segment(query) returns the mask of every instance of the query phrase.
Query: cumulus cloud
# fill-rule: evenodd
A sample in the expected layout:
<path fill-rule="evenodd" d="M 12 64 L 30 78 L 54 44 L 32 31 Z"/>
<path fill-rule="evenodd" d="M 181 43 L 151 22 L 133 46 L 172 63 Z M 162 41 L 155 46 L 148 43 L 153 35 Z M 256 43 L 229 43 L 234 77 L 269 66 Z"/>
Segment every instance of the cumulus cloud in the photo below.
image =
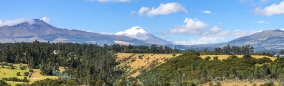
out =
<path fill-rule="evenodd" d="M 185 45 L 201 44 L 214 43 L 215 43 L 221 40 L 224 40 L 229 37 L 240 37 L 250 35 L 257 32 L 261 32 L 259 31 L 247 31 L 238 29 L 232 30 L 225 30 L 222 28 L 218 26 L 210 26 L 207 24 L 197 19 L 186 18 L 184 21 L 185 23 L 185 25 L 182 25 L 169 30 L 170 31 L 166 31 L 168 34 L 173 35 L 177 35 L 192 36 L 190 37 L 194 36 L 195 37 L 185 41 L 175 41 L 173 42 L 174 44 Z"/>
<path fill-rule="evenodd" d="M 214 26 L 214 27 L 209 30 L 213 32 L 218 32 L 222 30 L 223 29 L 217 26 Z"/>
<path fill-rule="evenodd" d="M 179 45 L 188 45 L 201 44 L 216 43 L 221 40 L 224 40 L 229 37 L 240 37 L 250 35 L 254 33 L 260 32 L 262 31 L 250 31 L 250 32 L 242 30 L 237 29 L 235 30 L 222 30 L 222 27 L 220 31 L 213 30 L 217 32 L 210 31 L 212 32 L 206 32 L 202 33 L 199 37 L 194 39 L 190 39 L 187 41 L 175 41 L 172 43 Z M 212 28 L 211 29 L 215 28 L 216 30 L 216 26 Z"/>
<path fill-rule="evenodd" d="M 261 24 L 271 24 L 267 21 L 259 21 L 256 23 Z"/>
<path fill-rule="evenodd" d="M 109 2 L 131 2 L 131 0 L 84 0 L 87 1 L 93 2 L 96 1 L 104 3 Z"/>
<path fill-rule="evenodd" d="M 34 23 L 34 20 L 30 19 L 17 19 L 13 20 L 0 20 L 0 27 L 5 26 L 11 26 L 25 22 L 29 22 L 27 23 L 32 24 Z"/>
<path fill-rule="evenodd" d="M 182 11 L 186 13 L 187 13 L 187 9 L 186 11 L 185 7 L 178 3 L 174 2 L 172 3 L 167 3 L 165 4 L 161 3 L 159 7 L 156 7 L 158 8 L 152 7 L 151 9 L 148 7 L 141 7 L 139 11 L 138 12 L 139 15 L 142 16 L 140 15 L 145 15 L 149 17 L 152 17 L 158 15 L 168 15 L 168 14 L 177 12 Z"/>
<path fill-rule="evenodd" d="M 279 4 L 273 4 L 262 9 L 260 8 L 256 8 L 254 11 L 254 13 L 261 15 L 270 16 L 275 15 L 284 14 L 284 1 L 283 1 Z"/>
<path fill-rule="evenodd" d="M 203 11 L 200 12 L 207 14 L 211 14 L 211 11 L 207 10 Z"/>
<path fill-rule="evenodd" d="M 44 17 L 40 19 L 47 23 L 50 23 L 50 19 L 48 17 Z"/>
<path fill-rule="evenodd" d="M 188 45 L 201 44 L 214 43 L 216 43 L 216 39 L 209 38 L 203 37 L 202 37 L 198 39 L 190 39 L 187 41 L 174 41 L 173 44 L 178 45 Z"/>
<path fill-rule="evenodd" d="M 181 25 L 169 30 L 170 31 L 165 32 L 168 34 L 195 34 L 202 33 L 207 27 L 208 29 L 208 25 L 207 24 L 203 22 L 198 20 L 199 19 L 194 19 L 194 20 L 190 18 L 185 18 L 184 22 L 185 24 L 186 25 Z"/>

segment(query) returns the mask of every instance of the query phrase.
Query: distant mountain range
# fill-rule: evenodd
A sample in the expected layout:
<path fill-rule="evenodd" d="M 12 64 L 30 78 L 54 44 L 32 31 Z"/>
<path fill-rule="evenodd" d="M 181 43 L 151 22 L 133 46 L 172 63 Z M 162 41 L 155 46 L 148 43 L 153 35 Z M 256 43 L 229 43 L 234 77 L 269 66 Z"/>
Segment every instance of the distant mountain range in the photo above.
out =
<path fill-rule="evenodd" d="M 205 44 L 195 45 L 188 46 L 186 47 L 197 48 L 205 48 L 205 47 L 209 48 L 222 47 L 228 44 L 230 44 L 232 46 L 238 46 L 249 45 L 253 46 L 256 52 L 276 52 L 280 50 L 284 49 L 284 31 L 282 30 L 276 29 L 278 30 L 267 30 L 250 35 L 238 38 L 228 42 L 224 43 Z"/>
<path fill-rule="evenodd" d="M 224 43 L 202 44 L 184 46 L 186 45 L 174 45 L 170 42 L 155 36 L 149 33 L 142 28 L 137 26 L 117 33 L 114 35 L 108 35 L 97 33 L 78 30 L 73 30 L 58 28 L 51 25 L 41 20 L 37 19 L 33 19 L 33 22 L 25 22 L 18 24 L 10 26 L 4 26 L 0 27 L 0 43 L 27 42 L 32 42 L 36 40 L 43 42 L 62 42 L 85 43 L 96 43 L 100 45 L 107 44 L 113 44 L 118 43 L 116 44 L 130 45 L 128 44 L 135 45 L 152 45 L 150 44 L 166 45 L 172 47 L 176 47 L 180 49 L 189 49 L 187 48 L 196 49 L 210 48 L 212 49 L 216 47 L 222 47 L 228 44 L 236 46 L 251 45 L 255 48 L 255 51 L 268 51 L 272 52 L 284 49 L 284 30 L 267 30 L 260 32 L 247 36 L 241 37 L 231 41 Z"/>
<path fill-rule="evenodd" d="M 170 44 L 172 44 L 171 43 L 155 36 L 147 32 L 143 33 L 136 32 L 135 37 L 134 36 L 130 37 L 126 34 L 130 34 L 129 33 L 125 33 L 118 35 L 106 35 L 98 33 L 89 32 L 78 30 L 71 30 L 59 28 L 53 26 L 41 20 L 37 19 L 33 19 L 33 22 L 25 22 L 11 26 L 4 26 L 0 27 L 0 42 L 5 43 L 22 42 L 31 42 L 35 40 L 37 40 L 43 42 L 64 42 L 85 43 L 96 43 L 101 45 L 104 44 L 113 44 L 115 43 L 129 45 L 129 44 L 136 45 L 142 45 L 159 44 L 163 45 Z M 145 31 L 141 28 L 133 28 L 138 30 L 140 30 L 138 29 Z"/>

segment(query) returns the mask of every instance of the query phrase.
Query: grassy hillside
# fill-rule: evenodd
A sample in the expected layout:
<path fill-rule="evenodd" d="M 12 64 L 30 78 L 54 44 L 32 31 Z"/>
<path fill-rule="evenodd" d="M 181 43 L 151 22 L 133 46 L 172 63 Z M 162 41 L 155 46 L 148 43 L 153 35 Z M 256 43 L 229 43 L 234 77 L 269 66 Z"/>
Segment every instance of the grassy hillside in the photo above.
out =
<path fill-rule="evenodd" d="M 24 72 L 29 72 L 29 68 L 27 68 L 23 70 L 20 69 L 20 64 L 13 64 L 13 65 L 15 69 L 11 69 L 11 66 L 6 66 L 2 67 L 4 68 L 0 67 L 0 79 L 4 78 L 15 77 L 19 78 L 20 79 L 24 79 L 24 77 L 28 77 L 29 76 L 24 76 Z M 27 79 L 31 82 L 28 83 L 33 83 L 35 81 L 41 80 L 49 78 L 51 79 L 55 79 L 58 77 L 54 76 L 45 76 L 40 74 L 40 70 L 38 69 L 33 69 L 33 73 L 31 77 Z M 11 86 L 16 86 L 14 85 L 21 83 L 25 83 L 23 82 L 17 82 L 11 81 L 7 81 L 7 83 L 13 85 Z M 19 76 L 15 73 L 20 72 L 20 76 Z M 26 66 L 26 64 L 21 64 L 22 66 Z M 10 63 L 7 64 L 11 65 Z"/>
<path fill-rule="evenodd" d="M 164 63 L 174 57 L 177 57 L 183 54 L 174 54 L 176 55 L 170 54 L 153 54 L 145 53 L 147 54 L 131 53 L 118 53 L 117 56 L 117 61 L 121 63 L 120 66 L 124 67 L 128 69 L 128 73 L 130 73 L 130 76 L 134 77 L 140 74 L 140 71 L 144 70 L 148 70 L 157 66 L 163 63 Z M 230 57 L 230 55 L 201 55 L 200 57 L 204 59 L 207 57 L 210 57 L 212 61 L 214 57 L 218 57 L 219 61 L 220 60 L 226 59 Z M 266 57 L 272 60 L 273 62 L 276 58 L 275 57 L 271 57 L 258 55 L 252 55 L 252 57 L 257 59 L 261 58 Z M 241 58 L 244 56 L 242 55 L 236 55 L 236 56 Z"/>
<path fill-rule="evenodd" d="M 120 66 L 125 67 L 123 68 L 127 68 L 128 72 L 132 77 L 137 76 L 137 75 L 141 73 L 139 72 L 142 70 L 147 70 L 153 68 L 157 66 L 174 57 L 181 55 L 182 54 L 146 54 L 130 53 L 118 53 L 117 56 L 117 61 L 121 63 Z"/>
<path fill-rule="evenodd" d="M 236 83 L 231 83 L 225 80 L 233 81 L 240 80 L 239 83 L 242 82 L 247 85 L 251 85 L 243 82 L 249 82 L 247 80 L 259 79 L 263 81 L 256 81 L 251 83 L 261 84 L 265 83 L 265 79 L 271 80 L 275 79 L 282 80 L 283 74 L 284 69 L 280 67 L 284 67 L 284 59 L 278 59 L 277 61 L 272 57 L 264 58 L 260 58 L 266 56 L 260 56 L 252 55 L 254 56 L 245 55 L 242 57 L 235 56 L 231 56 L 225 57 L 225 55 L 218 55 L 217 60 L 215 56 L 205 55 L 199 56 L 199 53 L 187 53 L 171 59 L 164 63 L 148 71 L 143 71 L 138 77 L 141 82 L 147 85 L 167 85 L 171 84 L 171 85 L 179 83 L 178 85 L 201 84 L 205 84 L 209 82 L 218 80 L 223 81 L 222 84 L 226 86 L 234 85 Z M 209 57 L 207 56 L 211 57 L 209 59 L 205 59 Z M 225 81 L 220 80 L 224 78 Z"/>

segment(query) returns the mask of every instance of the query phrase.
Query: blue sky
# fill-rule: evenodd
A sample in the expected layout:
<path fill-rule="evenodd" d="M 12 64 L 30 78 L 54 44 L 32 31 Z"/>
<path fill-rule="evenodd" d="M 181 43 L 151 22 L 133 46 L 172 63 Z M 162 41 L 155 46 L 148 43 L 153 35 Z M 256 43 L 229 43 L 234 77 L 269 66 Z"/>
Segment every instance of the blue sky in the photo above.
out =
<path fill-rule="evenodd" d="M 284 29 L 284 1 L 280 0 L 3 0 L 0 4 L 0 25 L 11 25 L 11 23 L 21 20 L 34 19 L 42 19 L 54 26 L 61 28 L 73 29 L 77 29 L 100 33 L 114 34 L 117 32 L 125 30 L 138 25 L 148 32 L 153 34 L 159 37 L 178 44 L 189 45 L 194 44 L 213 43 L 226 42 L 239 37 L 249 35 L 264 30 Z"/>

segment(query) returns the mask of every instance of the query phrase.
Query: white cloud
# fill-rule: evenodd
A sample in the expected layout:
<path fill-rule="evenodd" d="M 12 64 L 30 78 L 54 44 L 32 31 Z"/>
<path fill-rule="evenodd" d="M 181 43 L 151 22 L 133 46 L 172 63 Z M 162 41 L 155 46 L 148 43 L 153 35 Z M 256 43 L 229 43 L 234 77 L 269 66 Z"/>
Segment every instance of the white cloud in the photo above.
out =
<path fill-rule="evenodd" d="M 259 21 L 256 23 L 261 24 L 271 24 L 267 21 Z"/>
<path fill-rule="evenodd" d="M 141 16 L 145 13 L 151 9 L 147 7 L 141 7 L 141 8 L 138 12 L 139 15 Z"/>
<path fill-rule="evenodd" d="M 175 41 L 173 42 L 174 44 L 185 45 L 201 44 L 214 43 L 221 42 L 219 41 L 224 40 L 230 37 L 230 38 L 234 37 L 233 38 L 245 36 L 250 35 L 257 32 L 261 32 L 259 31 L 246 31 L 238 29 L 234 30 L 225 30 L 222 28 L 218 26 L 215 26 L 211 27 L 207 24 L 197 19 L 194 20 L 190 18 L 187 18 L 183 21 L 187 24 L 168 30 L 170 31 L 167 31 L 167 34 L 175 35 L 179 35 L 181 34 L 185 36 L 194 37 L 186 41 Z"/>
<path fill-rule="evenodd" d="M 135 27 L 132 27 L 124 31 L 120 31 L 114 34 L 117 35 L 122 35 L 131 36 L 135 36 L 140 33 L 141 34 L 145 34 L 149 33 L 145 31 L 142 27 L 138 26 L 133 26 Z"/>
<path fill-rule="evenodd" d="M 202 37 L 198 39 L 191 39 L 187 41 L 174 41 L 173 44 L 178 45 L 188 45 L 201 44 L 213 43 L 217 43 L 216 42 L 217 39 L 215 39 L 204 37 Z"/>
<path fill-rule="evenodd" d="M 40 19 L 47 23 L 50 23 L 50 19 L 48 17 L 44 17 Z"/>
<path fill-rule="evenodd" d="M 113 35 L 113 33 L 105 32 L 100 32 L 100 34 L 107 35 Z"/>
<path fill-rule="evenodd" d="M 284 1 L 283 1 L 279 4 L 273 4 L 262 9 L 260 8 L 256 8 L 254 11 L 254 13 L 261 15 L 272 16 L 273 15 L 284 14 Z"/>
<path fill-rule="evenodd" d="M 205 32 L 198 37 L 194 39 L 191 39 L 187 41 L 176 41 L 172 42 L 175 44 L 182 45 L 187 45 L 202 44 L 214 43 L 218 43 L 220 41 L 224 40 L 229 37 L 240 37 L 250 35 L 254 33 L 260 32 L 262 31 L 250 31 L 250 32 L 237 29 L 232 31 L 228 30 L 222 30 L 222 27 L 220 31 L 220 28 L 219 31 L 216 30 L 214 30 L 218 32 Z M 215 27 L 211 28 L 211 30 L 214 28 L 216 29 L 217 27 L 216 25 Z"/>
<path fill-rule="evenodd" d="M 135 14 L 137 12 L 135 11 L 131 11 L 130 14 Z"/>
<path fill-rule="evenodd" d="M 222 30 L 223 29 L 217 26 L 214 26 L 214 27 L 209 30 L 213 32 L 218 32 Z"/>
<path fill-rule="evenodd" d="M 197 19 L 194 20 L 190 18 L 185 18 L 184 23 L 187 23 L 184 25 L 178 26 L 174 28 L 169 30 L 170 31 L 165 32 L 168 34 L 196 34 L 201 33 L 206 29 L 208 28 L 208 25 L 205 23 L 201 21 L 200 21 Z"/>
<path fill-rule="evenodd" d="M 104 2 L 102 3 L 109 2 L 130 2 L 132 0 L 96 0 L 99 2 Z"/>
<path fill-rule="evenodd" d="M 8 25 L 6 26 L 11 26 L 25 22 L 29 22 L 27 23 L 32 24 L 34 23 L 34 20 L 30 19 L 17 19 L 13 20 L 0 20 L 0 27 L 4 26 Z"/>
<path fill-rule="evenodd" d="M 168 15 L 168 14 L 177 12 L 182 11 L 186 13 L 187 13 L 187 11 L 181 4 L 174 2 L 172 3 L 167 3 L 165 4 L 161 3 L 159 7 L 155 8 L 154 6 L 151 10 L 149 7 L 141 7 L 138 13 L 140 16 L 143 15 L 147 15 L 148 17 L 152 17 L 158 15 Z"/>
<path fill-rule="evenodd" d="M 200 12 L 207 14 L 211 14 L 211 11 L 207 10 L 203 11 Z"/>

